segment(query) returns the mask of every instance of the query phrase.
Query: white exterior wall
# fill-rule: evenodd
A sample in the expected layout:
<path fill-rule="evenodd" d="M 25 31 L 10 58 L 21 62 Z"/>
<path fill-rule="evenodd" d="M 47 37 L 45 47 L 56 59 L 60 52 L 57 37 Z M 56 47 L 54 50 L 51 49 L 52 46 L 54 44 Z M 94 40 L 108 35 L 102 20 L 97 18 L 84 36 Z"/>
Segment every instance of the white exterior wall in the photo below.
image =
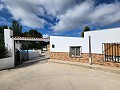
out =
<path fill-rule="evenodd" d="M 99 30 L 95 31 L 91 31 L 85 32 L 84 38 L 71 37 L 67 37 L 53 36 L 50 37 L 50 51 L 53 52 L 69 52 L 69 47 L 72 46 L 82 46 L 82 53 L 89 53 L 89 35 L 91 38 L 91 50 L 92 48 L 91 52 L 94 53 L 98 54 L 102 54 L 102 43 L 120 43 L 120 28 L 113 28 L 111 29 L 100 30 L 98 31 Z M 56 45 L 55 46 L 55 48 L 52 48 L 52 44 Z"/>
<path fill-rule="evenodd" d="M 2 69 L 13 68 L 14 66 L 14 55 L 13 50 L 14 52 L 13 47 L 13 39 L 11 37 L 13 33 L 13 31 L 9 29 L 4 29 L 4 40 L 6 49 L 8 50 L 8 54 L 7 55 L 11 57 L 0 59 L 0 71 Z"/>
<path fill-rule="evenodd" d="M 20 52 L 21 48 L 21 43 L 15 43 L 15 48 L 19 50 Z"/>
<path fill-rule="evenodd" d="M 83 44 L 84 39 L 82 38 L 72 37 L 68 37 L 54 36 L 50 36 L 50 51 L 53 52 L 69 52 L 69 47 L 72 46 L 82 46 Z M 52 48 L 52 44 L 56 45 L 55 46 L 55 48 Z"/>
<path fill-rule="evenodd" d="M 29 59 L 33 59 L 39 57 L 40 50 L 28 50 L 28 55 L 29 53 L 28 57 L 29 55 Z M 21 53 L 21 57 L 19 58 L 27 60 L 27 51 L 22 50 L 24 51 L 22 52 Z"/>
<path fill-rule="evenodd" d="M 33 59 L 39 57 L 39 52 L 37 51 L 31 51 L 33 52 L 29 52 L 29 59 Z"/>
<path fill-rule="evenodd" d="M 13 54 L 13 39 L 10 37 L 13 35 L 13 31 L 9 29 L 4 29 L 4 38 L 5 46 L 8 51 L 8 56 L 12 56 Z"/>
<path fill-rule="evenodd" d="M 6 58 L 0 59 L 0 71 L 2 69 L 13 68 L 14 66 L 14 61 L 13 57 L 10 57 Z"/>
<path fill-rule="evenodd" d="M 85 41 L 84 39 L 85 43 L 85 46 L 84 44 L 85 49 L 84 52 L 88 52 L 89 48 L 88 46 L 88 42 L 89 38 L 88 38 L 90 35 L 91 39 L 91 45 L 92 53 L 95 53 L 102 54 L 102 43 L 120 43 L 120 28 L 113 28 L 111 29 L 100 30 L 98 31 L 99 30 L 95 31 L 91 31 L 85 32 Z"/>

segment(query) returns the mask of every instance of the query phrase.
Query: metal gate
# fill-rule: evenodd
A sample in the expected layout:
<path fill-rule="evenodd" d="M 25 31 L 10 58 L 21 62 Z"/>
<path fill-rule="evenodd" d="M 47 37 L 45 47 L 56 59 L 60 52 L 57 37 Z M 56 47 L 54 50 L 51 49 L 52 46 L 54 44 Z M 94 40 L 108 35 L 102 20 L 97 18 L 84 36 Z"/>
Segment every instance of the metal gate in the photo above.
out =
<path fill-rule="evenodd" d="M 104 61 L 118 62 L 120 63 L 120 43 L 103 43 L 103 51 L 104 57 Z"/>

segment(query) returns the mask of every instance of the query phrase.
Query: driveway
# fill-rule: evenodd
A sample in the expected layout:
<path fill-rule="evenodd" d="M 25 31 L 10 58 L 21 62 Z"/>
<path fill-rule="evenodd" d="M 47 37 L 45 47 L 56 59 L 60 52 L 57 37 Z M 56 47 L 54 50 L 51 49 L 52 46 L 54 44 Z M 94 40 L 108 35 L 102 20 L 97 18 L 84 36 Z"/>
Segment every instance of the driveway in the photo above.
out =
<path fill-rule="evenodd" d="M 120 90 L 120 74 L 118 74 L 107 72 L 97 70 L 89 69 L 81 67 L 71 65 L 67 65 L 63 64 L 53 63 L 48 61 L 49 59 L 43 56 L 40 57 L 40 58 L 28 61 L 14 69 L 0 71 L 0 90 Z"/>

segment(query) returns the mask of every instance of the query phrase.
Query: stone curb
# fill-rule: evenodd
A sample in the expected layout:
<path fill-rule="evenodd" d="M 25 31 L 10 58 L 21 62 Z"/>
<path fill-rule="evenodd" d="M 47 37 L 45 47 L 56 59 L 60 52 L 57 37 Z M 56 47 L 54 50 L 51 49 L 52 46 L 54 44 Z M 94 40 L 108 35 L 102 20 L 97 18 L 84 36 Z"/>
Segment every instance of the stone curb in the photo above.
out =
<path fill-rule="evenodd" d="M 59 60 L 49 60 L 49 62 L 54 63 L 64 64 L 71 65 L 78 66 L 90 69 L 98 70 L 108 72 L 119 74 L 120 74 L 120 70 L 116 70 L 118 69 L 114 70 L 116 69 L 111 70 L 112 67 L 110 67 L 110 69 L 103 67 L 105 66 L 101 67 L 98 67 L 97 65 L 97 67 L 93 65 L 84 65 L 79 63 L 77 64 L 73 62 L 71 62 L 67 61 L 69 62 L 65 61 L 66 62 Z"/>

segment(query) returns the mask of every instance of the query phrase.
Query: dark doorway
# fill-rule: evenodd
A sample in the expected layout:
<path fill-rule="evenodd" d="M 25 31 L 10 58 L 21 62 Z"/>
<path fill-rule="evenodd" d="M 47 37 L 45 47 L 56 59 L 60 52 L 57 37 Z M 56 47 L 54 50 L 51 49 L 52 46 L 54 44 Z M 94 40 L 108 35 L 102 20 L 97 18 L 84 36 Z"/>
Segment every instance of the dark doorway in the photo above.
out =
<path fill-rule="evenodd" d="M 20 64 L 20 51 L 18 50 L 16 50 L 15 57 L 15 66 L 16 66 Z"/>

